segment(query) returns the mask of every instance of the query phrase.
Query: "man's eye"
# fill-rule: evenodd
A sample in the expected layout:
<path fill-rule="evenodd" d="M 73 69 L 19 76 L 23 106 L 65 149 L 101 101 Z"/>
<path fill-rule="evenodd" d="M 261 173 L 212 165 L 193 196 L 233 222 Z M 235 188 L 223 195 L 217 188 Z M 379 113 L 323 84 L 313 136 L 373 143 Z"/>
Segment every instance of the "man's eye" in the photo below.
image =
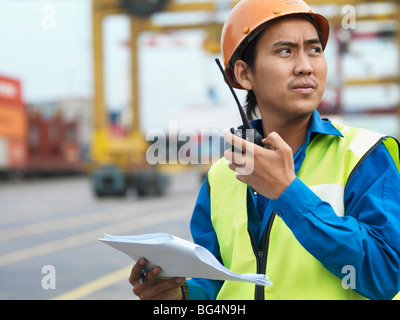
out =
<path fill-rule="evenodd" d="M 310 49 L 311 53 L 316 54 L 320 54 L 322 51 L 323 50 L 319 47 L 315 47 Z"/>
<path fill-rule="evenodd" d="M 292 52 L 290 48 L 284 48 L 280 49 L 276 52 L 279 54 L 291 54 L 291 52 Z"/>

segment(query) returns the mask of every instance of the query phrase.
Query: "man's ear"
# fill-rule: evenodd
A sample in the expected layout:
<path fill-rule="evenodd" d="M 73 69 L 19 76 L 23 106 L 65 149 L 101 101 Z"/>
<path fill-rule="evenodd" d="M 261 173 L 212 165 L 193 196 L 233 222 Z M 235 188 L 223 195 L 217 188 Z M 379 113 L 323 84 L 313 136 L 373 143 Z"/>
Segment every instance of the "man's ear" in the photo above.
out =
<path fill-rule="evenodd" d="M 253 88 L 251 68 L 249 66 L 244 60 L 238 60 L 235 62 L 234 69 L 234 74 L 237 81 L 244 89 L 248 90 L 252 90 Z"/>

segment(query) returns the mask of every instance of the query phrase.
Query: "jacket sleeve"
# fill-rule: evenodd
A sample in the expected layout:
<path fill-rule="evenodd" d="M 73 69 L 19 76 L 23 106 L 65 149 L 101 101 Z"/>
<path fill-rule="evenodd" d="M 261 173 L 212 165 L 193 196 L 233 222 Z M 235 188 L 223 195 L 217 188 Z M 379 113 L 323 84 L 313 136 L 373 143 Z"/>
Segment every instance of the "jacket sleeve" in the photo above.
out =
<path fill-rule="evenodd" d="M 381 144 L 367 157 L 347 183 L 345 191 L 345 217 L 338 217 L 328 203 L 324 202 L 309 189 L 300 179 L 296 178 L 280 197 L 272 202 L 272 208 L 284 221 L 304 248 L 323 264 L 330 271 L 342 279 L 347 275 L 346 270 L 342 271 L 344 266 L 351 266 L 355 271 L 355 286 L 354 290 L 370 299 L 391 299 L 400 291 L 400 216 L 399 212 L 400 196 L 400 176 L 394 162 L 385 146 Z"/>
<path fill-rule="evenodd" d="M 190 225 L 192 237 L 195 243 L 208 249 L 221 263 L 220 250 L 216 234 L 211 221 L 210 197 L 208 187 L 208 182 L 206 178 L 201 187 L 192 216 Z M 214 300 L 223 284 L 223 281 L 194 278 L 187 281 L 189 288 L 189 299 L 194 300 Z"/>

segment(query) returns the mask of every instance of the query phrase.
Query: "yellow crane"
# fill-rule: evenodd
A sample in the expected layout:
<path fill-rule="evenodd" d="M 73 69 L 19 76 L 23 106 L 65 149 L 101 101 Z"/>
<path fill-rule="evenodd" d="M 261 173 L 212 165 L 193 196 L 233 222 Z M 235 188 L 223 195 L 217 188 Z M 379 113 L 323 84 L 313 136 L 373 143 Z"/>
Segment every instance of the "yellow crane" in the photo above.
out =
<path fill-rule="evenodd" d="M 150 166 L 146 160 L 146 151 L 149 145 L 140 126 L 140 107 L 138 65 L 138 36 L 145 31 L 159 30 L 163 27 L 152 24 L 151 15 L 160 11 L 170 12 L 215 11 L 215 2 L 183 3 L 177 3 L 171 0 L 92 0 L 93 61 L 94 65 L 94 96 L 92 106 L 93 128 L 91 144 L 91 156 L 92 160 L 91 175 L 93 189 L 96 195 L 100 196 L 107 195 L 124 195 L 129 185 L 135 186 L 139 195 L 145 195 L 149 193 L 163 194 L 167 185 L 167 177 L 158 166 Z M 102 30 L 103 20 L 109 15 L 130 15 L 130 39 L 129 43 L 131 56 L 131 112 L 133 116 L 132 131 L 125 137 L 116 137 L 110 134 L 104 92 L 103 34 Z M 170 29 L 206 28 L 205 24 L 167 26 Z"/>
<path fill-rule="evenodd" d="M 219 10 L 222 3 L 231 8 L 239 1 L 235 0 L 218 1 L 184 2 L 170 0 L 92 0 L 93 56 L 94 68 L 94 95 L 92 108 L 93 124 L 93 133 L 91 147 L 91 155 L 93 162 L 92 175 L 93 189 L 97 195 L 118 194 L 124 194 L 129 184 L 135 185 L 139 195 L 144 195 L 150 192 L 161 194 L 165 191 L 167 179 L 158 166 L 150 166 L 146 160 L 146 151 L 149 145 L 140 126 L 140 107 L 138 66 L 138 38 L 141 32 L 186 29 L 205 29 L 209 37 L 204 45 L 204 49 L 219 54 L 219 37 L 223 22 L 182 24 L 163 26 L 155 25 L 152 18 L 153 14 L 161 11 L 166 13 L 193 12 L 215 12 Z M 114 137 L 110 134 L 107 119 L 104 91 L 103 52 L 103 40 L 102 25 L 104 18 L 111 15 L 130 15 L 130 39 L 129 43 L 131 56 L 131 113 L 133 117 L 132 129 L 126 137 Z M 399 6 L 396 0 L 370 0 L 369 3 L 389 2 L 396 5 L 396 10 L 388 16 L 373 15 L 357 16 L 357 20 L 381 20 L 389 19 L 395 21 L 399 31 L 400 21 Z M 341 85 L 367 85 L 371 83 L 387 83 L 400 84 L 399 75 L 382 79 L 346 79 Z M 333 5 L 337 7 L 348 5 L 358 6 L 366 0 L 306 0 L 311 6 L 328 5 Z M 340 26 L 343 16 L 339 11 L 329 17 L 332 30 Z M 400 32 L 397 31 L 396 38 L 400 44 Z M 392 115 L 398 116 L 398 108 Z"/>

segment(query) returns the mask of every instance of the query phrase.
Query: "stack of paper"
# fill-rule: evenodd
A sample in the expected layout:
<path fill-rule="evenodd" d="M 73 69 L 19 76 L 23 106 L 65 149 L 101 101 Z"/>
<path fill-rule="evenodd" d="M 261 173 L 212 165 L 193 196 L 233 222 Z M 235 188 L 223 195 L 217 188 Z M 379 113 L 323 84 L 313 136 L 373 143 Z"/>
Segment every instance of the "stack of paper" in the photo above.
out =
<path fill-rule="evenodd" d="M 138 261 L 142 257 L 146 258 L 148 262 L 146 270 L 150 270 L 156 266 L 163 268 L 160 277 L 170 278 L 168 277 L 204 278 L 218 280 L 226 280 L 245 281 L 254 283 L 258 285 L 266 286 L 272 284 L 268 278 L 262 274 L 253 274 L 249 273 L 243 274 L 237 274 L 224 267 L 208 250 L 203 247 L 167 233 L 158 233 L 134 236 L 117 236 L 107 235 L 99 239 L 105 243 L 121 251 L 131 257 L 134 261 Z"/>

